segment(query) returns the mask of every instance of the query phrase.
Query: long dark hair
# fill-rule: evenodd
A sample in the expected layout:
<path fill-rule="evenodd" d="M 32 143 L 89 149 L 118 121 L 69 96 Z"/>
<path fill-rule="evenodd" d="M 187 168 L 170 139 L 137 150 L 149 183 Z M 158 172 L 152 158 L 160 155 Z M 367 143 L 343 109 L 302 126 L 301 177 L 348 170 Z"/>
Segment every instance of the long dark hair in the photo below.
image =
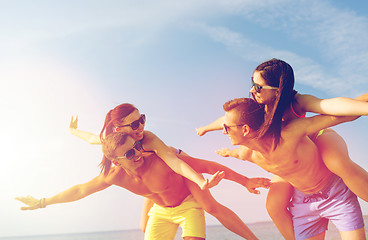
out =
<path fill-rule="evenodd" d="M 122 123 L 125 117 L 126 117 L 130 114 L 135 110 L 137 110 L 137 108 L 133 105 L 128 103 L 124 103 L 117 106 L 113 109 L 108 112 L 105 118 L 105 121 L 102 129 L 100 133 L 100 138 L 102 143 L 104 143 L 104 138 L 114 132 L 114 128 L 120 125 L 122 125 Z M 111 162 L 106 156 L 102 156 L 104 157 L 99 165 L 101 169 L 101 174 L 102 172 L 106 175 L 108 174 L 111 167 Z"/>
<path fill-rule="evenodd" d="M 262 77 L 265 81 L 267 85 L 277 87 L 275 99 L 271 104 L 267 106 L 267 111 L 265 115 L 264 124 L 260 127 L 259 132 L 259 138 L 263 138 L 265 136 L 272 136 L 274 140 L 275 148 L 280 141 L 281 135 L 281 129 L 282 119 L 285 111 L 290 105 L 293 100 L 296 93 L 294 89 L 294 73 L 292 67 L 287 63 L 281 60 L 275 58 L 264 62 L 256 67 L 255 71 L 258 71 Z"/>

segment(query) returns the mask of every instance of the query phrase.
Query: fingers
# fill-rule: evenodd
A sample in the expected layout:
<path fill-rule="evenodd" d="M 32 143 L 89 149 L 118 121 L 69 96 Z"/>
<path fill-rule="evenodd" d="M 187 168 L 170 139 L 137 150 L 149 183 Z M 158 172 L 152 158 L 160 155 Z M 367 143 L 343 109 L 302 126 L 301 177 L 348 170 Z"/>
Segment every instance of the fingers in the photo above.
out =
<path fill-rule="evenodd" d="M 23 211 L 26 210 L 33 210 L 37 208 L 34 207 L 22 207 L 19 209 Z"/>
<path fill-rule="evenodd" d="M 70 123 L 69 128 L 73 128 L 74 123 L 73 120 L 73 116 L 71 116 L 71 120 Z"/>
<path fill-rule="evenodd" d="M 35 204 L 39 202 L 39 200 L 34 198 L 31 196 L 28 196 L 24 197 L 16 197 L 15 200 L 21 201 L 23 203 L 28 205 L 32 205 Z"/>
<path fill-rule="evenodd" d="M 258 187 L 269 188 L 271 185 L 272 184 L 270 179 L 264 178 L 255 178 L 251 179 L 251 180 L 254 186 Z"/>
<path fill-rule="evenodd" d="M 75 121 L 72 115 L 71 120 L 69 127 L 70 128 L 72 128 L 77 129 L 78 127 L 78 114 L 75 119 Z"/>
<path fill-rule="evenodd" d="M 206 183 L 200 188 L 203 190 L 211 188 L 217 185 L 218 185 L 219 182 L 224 178 L 225 174 L 225 172 L 223 171 L 219 171 L 215 173 L 210 179 L 211 180 L 207 179 L 206 178 Z"/>
<path fill-rule="evenodd" d="M 207 188 L 211 188 L 217 185 L 218 185 L 219 182 L 223 179 L 225 175 L 224 171 L 219 171 L 215 173 L 211 178 L 208 183 Z"/>
<path fill-rule="evenodd" d="M 198 128 L 196 128 L 197 133 L 199 136 L 203 136 L 205 133 L 206 135 L 206 133 L 205 129 L 204 131 L 202 127 Z"/>
<path fill-rule="evenodd" d="M 255 189 L 252 189 L 252 193 L 255 194 L 259 195 L 260 193 L 260 191 Z"/>
<path fill-rule="evenodd" d="M 216 150 L 216 153 L 221 156 L 225 157 L 229 157 L 229 153 L 227 152 L 229 152 L 227 148 L 221 148 L 223 149 Z"/>
<path fill-rule="evenodd" d="M 201 129 L 196 128 L 196 131 L 199 136 L 202 136 L 204 134 L 199 130 Z"/>
<path fill-rule="evenodd" d="M 220 149 L 215 151 L 216 153 L 217 154 L 221 156 L 225 157 L 225 154 L 223 153 L 223 149 Z"/>
<path fill-rule="evenodd" d="M 262 182 L 263 187 L 268 188 L 272 185 L 270 184 L 272 184 L 270 179 L 262 179 L 261 184 Z"/>
<path fill-rule="evenodd" d="M 41 207 L 40 202 L 40 200 L 35 198 L 31 196 L 27 196 L 25 197 L 15 197 L 15 200 L 17 200 L 29 206 L 24 207 L 19 208 L 22 210 L 32 210 L 37 209 Z"/>
<path fill-rule="evenodd" d="M 271 180 L 270 179 L 262 178 L 251 178 L 248 183 L 246 187 L 250 193 L 256 194 L 260 194 L 260 191 L 255 188 L 260 188 L 260 187 L 268 189 L 269 188 L 271 184 Z"/>

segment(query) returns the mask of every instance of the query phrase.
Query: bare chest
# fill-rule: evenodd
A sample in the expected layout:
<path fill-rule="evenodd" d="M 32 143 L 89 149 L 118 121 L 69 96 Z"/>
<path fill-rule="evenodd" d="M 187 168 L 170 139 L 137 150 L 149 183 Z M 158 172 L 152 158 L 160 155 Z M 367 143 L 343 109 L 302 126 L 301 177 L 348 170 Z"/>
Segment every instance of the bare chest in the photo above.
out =
<path fill-rule="evenodd" d="M 299 172 L 303 164 L 302 163 L 292 152 L 284 152 L 282 153 L 274 152 L 270 154 L 267 154 L 266 156 L 259 153 L 253 153 L 252 160 L 253 158 L 252 162 L 256 164 L 265 170 L 269 172 L 277 175 L 284 178 L 288 176 L 292 175 L 297 172 Z"/>

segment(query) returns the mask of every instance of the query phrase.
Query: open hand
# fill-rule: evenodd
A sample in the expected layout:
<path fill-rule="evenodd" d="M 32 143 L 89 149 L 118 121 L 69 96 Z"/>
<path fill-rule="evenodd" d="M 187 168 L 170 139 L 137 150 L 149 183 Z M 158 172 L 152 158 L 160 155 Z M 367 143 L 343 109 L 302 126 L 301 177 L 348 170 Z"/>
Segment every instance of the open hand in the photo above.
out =
<path fill-rule="evenodd" d="M 209 181 L 207 178 L 205 184 L 200 188 L 203 190 L 205 190 L 213 187 L 217 185 L 218 185 L 219 182 L 224 178 L 225 174 L 225 172 L 223 171 L 217 171 L 211 178 Z"/>
<path fill-rule="evenodd" d="M 71 117 L 71 121 L 69 127 L 71 129 L 77 129 L 78 127 L 78 114 L 73 122 L 73 116 Z"/>
<path fill-rule="evenodd" d="M 33 210 L 44 207 L 43 205 L 42 207 L 42 199 L 37 199 L 33 197 L 28 195 L 29 196 L 23 197 L 16 197 L 15 200 L 21 201 L 23 203 L 27 205 L 29 206 L 27 207 L 21 207 L 21 210 Z"/>
<path fill-rule="evenodd" d="M 218 150 L 217 149 L 216 153 L 223 157 L 230 157 L 231 150 L 228 148 L 223 148 Z"/>
<path fill-rule="evenodd" d="M 207 133 L 207 131 L 205 127 L 198 127 L 200 128 L 196 128 L 197 134 L 200 136 L 202 136 Z"/>
<path fill-rule="evenodd" d="M 255 189 L 260 187 L 268 189 L 271 185 L 272 184 L 270 179 L 264 178 L 248 178 L 248 180 L 245 186 L 248 190 L 250 193 L 259 194 L 260 194 L 259 190 L 257 190 Z"/>

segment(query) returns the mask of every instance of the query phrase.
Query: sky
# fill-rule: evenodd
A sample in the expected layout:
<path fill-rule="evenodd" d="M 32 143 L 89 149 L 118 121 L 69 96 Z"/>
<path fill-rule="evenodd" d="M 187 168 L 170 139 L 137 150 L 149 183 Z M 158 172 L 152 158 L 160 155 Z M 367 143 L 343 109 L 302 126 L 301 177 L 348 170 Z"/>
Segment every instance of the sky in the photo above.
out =
<path fill-rule="evenodd" d="M 1 1 L 0 16 L 0 105 L 2 114 L 0 120 L 1 171 L 0 178 L 0 237 L 118 230 L 138 228 L 143 198 L 120 188 L 112 187 L 76 202 L 49 206 L 45 209 L 30 211 L 19 211 L 22 204 L 13 197 L 30 195 L 37 198 L 50 197 L 74 185 L 87 182 L 99 174 L 98 164 L 102 158 L 101 146 L 89 144 L 71 134 L 68 128 L 71 116 L 79 116 L 79 129 L 98 134 L 102 127 L 106 113 L 117 105 L 126 102 L 134 104 L 147 118 L 146 129 L 155 133 L 168 145 L 180 148 L 192 156 L 219 162 L 248 177 L 272 177 L 269 173 L 252 164 L 235 159 L 219 157 L 214 151 L 223 147 L 232 147 L 228 138 L 220 132 L 211 132 L 199 138 L 194 129 L 209 123 L 223 115 L 222 103 L 237 97 L 248 97 L 252 72 L 258 64 L 272 58 L 282 59 L 293 67 L 296 80 L 295 89 L 301 93 L 314 95 L 320 98 L 356 97 L 368 91 L 367 67 L 368 59 L 368 1 L 318 0 L 276 0 L 254 1 L 248 0 L 158 1 L 47 1 L 43 0 L 25 1 Z M 218 201 L 232 210 L 246 223 L 270 220 L 265 208 L 267 190 L 262 190 L 260 195 L 251 194 L 241 185 L 224 180 L 210 191 Z M 363 117 L 353 122 L 333 127 L 347 142 L 351 158 L 368 171 L 367 149 L 368 118 Z M 207 214 L 207 225 L 220 224 L 216 219 Z M 368 214 L 367 202 L 361 202 L 363 214 Z"/>

